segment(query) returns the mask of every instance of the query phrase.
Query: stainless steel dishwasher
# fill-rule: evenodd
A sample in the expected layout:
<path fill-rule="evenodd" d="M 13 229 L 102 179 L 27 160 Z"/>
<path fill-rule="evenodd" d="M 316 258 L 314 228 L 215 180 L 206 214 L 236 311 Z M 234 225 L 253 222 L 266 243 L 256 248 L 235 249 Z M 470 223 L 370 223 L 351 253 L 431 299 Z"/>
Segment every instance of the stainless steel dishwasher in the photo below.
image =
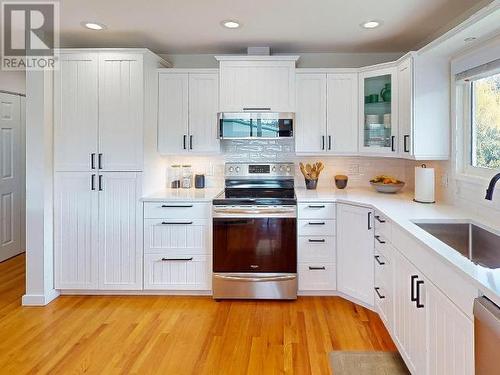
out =
<path fill-rule="evenodd" d="M 474 318 L 475 372 L 476 375 L 488 375 L 499 374 L 500 364 L 500 307 L 485 297 L 480 297 L 475 300 L 474 305 Z"/>

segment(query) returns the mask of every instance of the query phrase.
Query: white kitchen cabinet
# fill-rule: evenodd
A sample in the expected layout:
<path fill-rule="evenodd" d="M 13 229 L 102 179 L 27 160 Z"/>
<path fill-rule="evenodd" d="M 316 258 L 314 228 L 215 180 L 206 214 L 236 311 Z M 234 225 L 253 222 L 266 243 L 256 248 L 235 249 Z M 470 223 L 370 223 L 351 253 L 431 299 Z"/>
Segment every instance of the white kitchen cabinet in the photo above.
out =
<path fill-rule="evenodd" d="M 55 109 L 54 118 L 55 122 L 54 129 L 54 167 L 56 171 L 89 171 L 95 166 L 98 150 L 98 53 L 86 52 L 88 53 L 60 53 L 60 69 L 55 71 L 54 80 L 54 105 Z"/>
<path fill-rule="evenodd" d="M 99 58 L 99 137 L 100 169 L 108 171 L 141 171 L 143 159 L 143 110 L 144 106 L 143 81 L 143 55 L 136 53 L 100 53 Z"/>
<path fill-rule="evenodd" d="M 393 258 L 392 254 L 394 250 L 388 242 L 381 240 L 383 243 L 376 243 L 374 260 L 375 258 L 375 292 L 374 296 L 375 300 L 375 307 L 386 327 L 391 330 L 393 326 L 393 314 L 394 306 L 393 291 L 394 287 L 393 276 Z"/>
<path fill-rule="evenodd" d="M 360 301 L 370 306 L 374 306 L 374 245 L 373 210 L 364 207 L 345 204 L 337 204 L 337 287 L 339 291 Z"/>
<path fill-rule="evenodd" d="M 427 333 L 427 344 L 428 348 L 427 371 L 428 375 L 452 374 L 461 375 L 470 375 L 474 374 L 474 331 L 473 321 L 464 314 L 435 286 L 429 282 L 426 287 Z"/>
<path fill-rule="evenodd" d="M 142 257 L 143 253 L 142 240 L 142 205 L 139 200 L 141 196 L 141 179 L 139 173 L 127 172 L 105 172 L 98 175 L 99 213 L 99 261 L 100 289 L 109 290 L 137 290 L 142 289 Z"/>
<path fill-rule="evenodd" d="M 358 97 L 358 84 L 357 73 L 319 73 L 297 73 L 296 78 L 296 124 L 295 128 L 296 148 L 296 153 L 313 154 L 327 153 L 332 154 L 356 154 L 358 149 L 357 105 Z"/>
<path fill-rule="evenodd" d="M 159 73 L 158 151 L 163 154 L 180 154 L 188 152 L 207 153 L 214 153 L 219 151 L 220 146 L 218 138 L 217 113 L 218 109 L 218 72 L 211 70 L 201 71 L 197 70 L 175 69 L 169 69 Z"/>
<path fill-rule="evenodd" d="M 55 289 L 97 289 L 99 284 L 98 271 L 99 264 L 98 249 L 98 206 L 97 175 L 87 172 L 57 172 L 55 176 L 54 203 L 54 243 Z"/>
<path fill-rule="evenodd" d="M 360 154 L 388 156 L 398 156 L 398 96 L 397 73 L 396 67 L 392 66 L 372 70 L 368 69 L 360 72 L 359 77 L 359 148 Z"/>
<path fill-rule="evenodd" d="M 413 155 L 413 148 L 412 144 L 413 140 L 412 134 L 413 116 L 413 75 L 412 58 L 408 57 L 399 63 L 397 67 L 398 100 L 398 119 L 399 131 L 398 150 L 401 157 L 407 157 Z"/>
<path fill-rule="evenodd" d="M 295 112 L 295 63 L 299 56 L 215 56 L 220 64 L 220 73 L 219 110 L 223 112 L 260 111 L 287 112 Z"/>
<path fill-rule="evenodd" d="M 318 73 L 313 73 L 309 74 L 296 74 L 296 96 L 295 139 L 296 153 L 324 153 L 326 150 L 326 136 L 327 102 L 326 98 L 327 90 L 327 81 L 326 74 Z"/>

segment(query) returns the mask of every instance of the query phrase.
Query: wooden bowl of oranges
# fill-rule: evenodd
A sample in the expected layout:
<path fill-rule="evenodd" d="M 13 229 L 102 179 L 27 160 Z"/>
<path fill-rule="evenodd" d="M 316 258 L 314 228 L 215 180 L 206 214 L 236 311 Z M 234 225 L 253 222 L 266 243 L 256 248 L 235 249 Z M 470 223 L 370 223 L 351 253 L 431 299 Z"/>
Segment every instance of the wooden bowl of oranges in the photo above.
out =
<path fill-rule="evenodd" d="M 405 183 L 393 177 L 385 175 L 380 175 L 370 180 L 370 184 L 374 187 L 377 192 L 384 193 L 395 193 L 399 191 L 404 187 Z"/>

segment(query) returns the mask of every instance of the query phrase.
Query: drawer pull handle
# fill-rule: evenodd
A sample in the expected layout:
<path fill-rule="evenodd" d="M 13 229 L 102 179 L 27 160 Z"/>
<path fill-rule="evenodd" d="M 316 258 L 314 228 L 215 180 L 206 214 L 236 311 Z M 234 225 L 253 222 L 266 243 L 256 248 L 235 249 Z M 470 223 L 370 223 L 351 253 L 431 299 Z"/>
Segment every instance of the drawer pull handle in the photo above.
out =
<path fill-rule="evenodd" d="M 386 298 L 384 295 L 380 294 L 379 290 L 380 288 L 378 287 L 376 287 L 374 288 L 376 293 L 380 299 L 382 299 Z"/>
<path fill-rule="evenodd" d="M 161 261 L 192 261 L 193 259 L 193 257 L 189 257 L 191 258 L 161 258 Z"/>
<path fill-rule="evenodd" d="M 161 205 L 161 208 L 191 208 L 194 206 L 192 205 Z"/>
<path fill-rule="evenodd" d="M 191 225 L 193 224 L 192 220 L 191 222 L 163 222 L 160 224 L 165 225 Z"/>
<path fill-rule="evenodd" d="M 325 205 L 308 205 L 308 208 L 313 208 L 320 209 L 325 208 Z"/>
<path fill-rule="evenodd" d="M 318 267 L 309 266 L 309 268 L 308 266 L 309 270 L 325 270 L 326 268 L 324 266 Z"/>
<path fill-rule="evenodd" d="M 309 239 L 308 241 L 311 243 L 324 243 L 327 241 L 324 239 Z"/>
<path fill-rule="evenodd" d="M 381 244 L 385 244 L 387 242 L 382 240 L 381 240 L 379 235 L 376 235 L 374 236 L 377 241 Z"/>
<path fill-rule="evenodd" d="M 385 223 L 386 221 L 387 220 L 381 219 L 379 215 L 375 215 L 375 219 L 379 222 L 381 223 Z"/>
<path fill-rule="evenodd" d="M 310 222 L 307 224 L 312 225 L 324 225 L 327 223 L 323 222 Z"/>
<path fill-rule="evenodd" d="M 380 256 L 379 255 L 375 255 L 374 257 L 379 265 L 385 265 L 386 263 L 380 260 Z"/>

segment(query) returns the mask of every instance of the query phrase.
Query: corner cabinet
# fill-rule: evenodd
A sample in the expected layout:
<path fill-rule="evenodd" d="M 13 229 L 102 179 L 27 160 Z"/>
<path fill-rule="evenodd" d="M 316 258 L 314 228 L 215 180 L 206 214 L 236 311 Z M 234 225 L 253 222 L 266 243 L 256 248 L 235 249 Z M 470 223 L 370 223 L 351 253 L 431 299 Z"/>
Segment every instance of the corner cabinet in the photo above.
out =
<path fill-rule="evenodd" d="M 369 154 L 391 156 L 398 156 L 397 152 L 398 136 L 398 102 L 397 79 L 397 69 L 393 67 L 367 71 L 365 71 L 359 74 L 359 148 L 361 154 Z"/>
<path fill-rule="evenodd" d="M 296 152 L 300 154 L 317 154 L 350 155 L 356 154 L 358 150 L 357 109 L 358 105 L 357 101 L 358 81 L 357 73 L 324 73 L 320 72 L 308 73 L 306 69 L 296 74 L 296 124 L 295 128 Z"/>
<path fill-rule="evenodd" d="M 220 87 L 219 96 L 220 100 L 219 107 L 220 112 L 262 111 L 285 112 L 295 112 L 295 63 L 299 56 L 215 56 L 220 65 Z"/>
<path fill-rule="evenodd" d="M 159 97 L 158 120 L 158 149 L 160 153 L 166 155 L 188 153 L 215 153 L 219 151 L 219 143 L 217 131 L 218 91 L 218 70 L 200 70 L 166 69 L 159 72 Z"/>

